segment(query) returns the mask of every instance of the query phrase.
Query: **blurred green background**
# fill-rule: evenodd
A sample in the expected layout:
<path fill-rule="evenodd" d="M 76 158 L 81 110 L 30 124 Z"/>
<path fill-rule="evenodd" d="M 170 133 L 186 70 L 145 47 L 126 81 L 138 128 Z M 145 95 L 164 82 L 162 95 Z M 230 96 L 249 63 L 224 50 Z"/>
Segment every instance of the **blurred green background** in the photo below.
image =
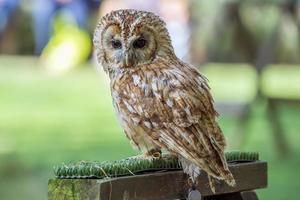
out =
<path fill-rule="evenodd" d="M 0 112 L 0 191 L 1 199 L 45 199 L 47 192 L 47 179 L 53 177 L 52 167 L 59 163 L 77 160 L 111 160 L 123 158 L 135 154 L 120 128 L 114 116 L 109 89 L 108 81 L 103 74 L 98 74 L 92 66 L 76 70 L 59 77 L 48 76 L 42 69 L 37 66 L 37 60 L 30 58 L 0 56 Z M 239 150 L 252 151 L 259 151 L 262 160 L 268 161 L 269 169 L 269 188 L 257 192 L 262 199 L 284 199 L 288 196 L 297 198 L 299 185 L 298 177 L 300 176 L 299 168 L 300 160 L 300 137 L 299 133 L 300 127 L 299 118 L 300 106 L 281 105 L 280 110 L 280 115 L 292 152 L 282 160 L 278 158 L 278 154 L 274 145 L 269 123 L 265 116 L 266 102 L 262 98 L 252 105 L 252 113 L 245 132 L 247 139 Z M 234 133 L 239 119 L 232 116 L 221 115 L 219 121 L 229 143 L 234 144 L 235 140 Z M 238 150 L 229 146 L 229 150 Z"/>
<path fill-rule="evenodd" d="M 12 16 L 5 31 L 0 36 L 0 199 L 14 200 L 21 199 L 38 200 L 47 198 L 47 180 L 53 177 L 53 166 L 65 162 L 83 160 L 115 160 L 138 154 L 131 147 L 115 118 L 110 95 L 108 78 L 103 71 L 97 69 L 90 44 L 92 33 L 98 13 L 98 7 L 90 14 L 87 29 L 76 32 L 78 27 L 71 26 L 72 29 L 64 29 L 57 35 L 52 36 L 45 50 L 37 55 L 33 55 L 35 46 L 31 25 L 31 1 L 24 0 Z M 182 16 L 188 15 L 189 37 L 185 45 L 190 49 L 187 61 L 195 64 L 210 79 L 210 84 L 217 108 L 220 113 L 219 122 L 228 142 L 228 150 L 251 151 L 259 151 L 261 159 L 268 162 L 268 188 L 257 191 L 260 199 L 297 199 L 300 173 L 298 169 L 300 164 L 300 122 L 300 1 L 295 0 L 232 1 L 160 0 L 166 5 L 177 4 L 182 6 L 182 2 L 187 5 L 188 12 L 183 11 Z M 106 1 L 101 1 L 100 15 L 111 6 L 117 5 L 116 1 Z M 70 23 L 58 20 L 63 26 Z M 181 40 L 175 36 L 172 41 Z M 68 62 L 75 57 L 75 62 Z M 123 2 L 138 2 L 133 0 Z M 132 3 L 136 6 L 141 4 Z M 275 101 L 276 107 L 272 106 Z"/>

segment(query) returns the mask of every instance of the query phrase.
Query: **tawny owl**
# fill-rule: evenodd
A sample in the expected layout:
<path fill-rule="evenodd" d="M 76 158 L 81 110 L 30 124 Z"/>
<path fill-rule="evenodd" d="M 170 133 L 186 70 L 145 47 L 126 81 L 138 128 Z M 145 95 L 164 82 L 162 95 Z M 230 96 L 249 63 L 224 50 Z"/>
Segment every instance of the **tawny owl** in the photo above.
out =
<path fill-rule="evenodd" d="M 224 156 L 225 140 L 221 130 L 216 121 L 217 113 L 214 108 L 213 101 L 206 78 L 202 75 L 192 66 L 180 60 L 175 55 L 165 23 L 157 16 L 149 12 L 130 10 L 116 10 L 102 17 L 95 31 L 94 38 L 94 44 L 98 60 L 110 78 L 111 92 L 114 106 L 122 127 L 131 142 L 148 156 L 159 157 L 161 150 L 165 150 L 176 156 L 187 163 L 186 169 L 190 169 L 188 165 L 199 167 L 207 173 L 212 187 L 212 178 L 225 181 L 228 185 L 235 186 L 235 181 L 228 167 Z"/>

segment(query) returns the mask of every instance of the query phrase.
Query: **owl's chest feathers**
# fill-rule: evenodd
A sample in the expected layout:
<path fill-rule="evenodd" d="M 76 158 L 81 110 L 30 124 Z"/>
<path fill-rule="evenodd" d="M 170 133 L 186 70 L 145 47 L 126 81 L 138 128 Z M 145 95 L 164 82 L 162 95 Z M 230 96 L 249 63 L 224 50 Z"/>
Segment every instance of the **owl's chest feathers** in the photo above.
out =
<path fill-rule="evenodd" d="M 116 76 L 111 83 L 112 96 L 114 106 L 122 123 L 137 125 L 144 123 L 147 128 L 152 129 L 155 124 L 159 124 L 155 127 L 159 129 L 159 126 L 174 122 L 184 126 L 189 125 L 199 118 L 201 110 L 203 104 L 199 98 L 199 94 L 201 87 L 201 81 L 199 76 L 193 76 L 194 71 L 189 70 L 189 68 L 181 68 L 169 66 L 165 67 L 159 67 L 145 68 L 132 71 L 124 71 Z M 152 123 L 148 124 L 147 121 Z"/>
<path fill-rule="evenodd" d="M 128 121 L 128 117 L 132 121 L 137 124 L 141 121 L 151 118 L 154 121 L 159 121 L 158 116 L 160 112 L 164 112 L 167 115 L 171 115 L 170 111 L 163 105 L 167 105 L 172 106 L 172 102 L 168 101 L 166 97 L 170 92 L 173 88 L 169 85 L 171 77 L 170 78 L 167 72 L 169 70 L 165 68 L 157 68 L 153 69 L 145 68 L 143 69 L 121 73 L 111 82 L 112 96 L 114 105 L 117 112 L 120 115 L 121 119 Z"/>
<path fill-rule="evenodd" d="M 117 105 L 121 103 L 126 105 L 129 104 L 133 106 L 137 109 L 144 109 L 149 106 L 149 107 L 154 106 L 155 101 L 162 100 L 162 94 L 163 86 L 166 86 L 165 80 L 162 76 L 158 77 L 156 72 L 151 70 L 144 71 L 140 70 L 135 70 L 137 71 L 123 73 L 116 77 L 111 86 L 113 100 Z M 130 109 L 128 108 L 129 112 L 134 112 L 134 108 Z M 142 106 L 144 108 L 137 108 Z"/>

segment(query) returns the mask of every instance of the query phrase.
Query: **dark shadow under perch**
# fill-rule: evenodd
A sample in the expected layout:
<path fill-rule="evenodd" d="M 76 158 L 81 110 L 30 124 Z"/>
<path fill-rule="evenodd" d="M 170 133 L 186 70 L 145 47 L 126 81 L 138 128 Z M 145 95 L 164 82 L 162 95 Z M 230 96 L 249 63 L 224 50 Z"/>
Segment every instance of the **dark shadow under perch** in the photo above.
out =
<path fill-rule="evenodd" d="M 188 178 L 182 171 L 180 163 L 173 157 L 166 156 L 161 159 L 155 160 L 127 159 L 116 161 L 94 162 L 84 162 L 84 161 L 56 166 L 54 171 L 56 178 L 49 181 L 48 186 L 48 200 L 55 200 L 69 199 L 73 200 L 116 200 L 120 199 L 127 200 L 141 200 L 146 199 L 153 200 L 176 199 L 183 199 L 187 198 L 189 187 L 187 182 Z M 227 161 L 237 183 L 237 187 L 230 187 L 221 181 L 216 187 L 216 194 L 212 194 L 208 184 L 207 175 L 203 171 L 198 179 L 199 183 L 196 189 L 200 191 L 204 199 L 243 199 L 253 200 L 258 199 L 253 190 L 267 186 L 267 163 L 259 160 L 258 153 L 240 152 L 231 152 L 226 154 Z"/>

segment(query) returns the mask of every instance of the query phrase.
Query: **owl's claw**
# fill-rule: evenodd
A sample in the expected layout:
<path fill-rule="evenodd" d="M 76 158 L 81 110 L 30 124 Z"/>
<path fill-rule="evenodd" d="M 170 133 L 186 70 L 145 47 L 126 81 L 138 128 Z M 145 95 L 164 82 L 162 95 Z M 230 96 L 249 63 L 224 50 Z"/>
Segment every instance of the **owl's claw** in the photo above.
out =
<path fill-rule="evenodd" d="M 145 153 L 145 157 L 148 157 L 154 159 L 158 159 L 162 158 L 162 153 L 160 149 L 153 149 L 149 150 L 149 151 Z"/>
<path fill-rule="evenodd" d="M 195 190 L 198 183 L 198 182 L 191 177 L 189 177 L 188 180 L 188 184 L 191 190 Z"/>
<path fill-rule="evenodd" d="M 133 159 L 148 160 L 158 159 L 162 158 L 162 153 L 160 149 L 152 149 L 150 150 L 145 153 L 144 154 L 130 157 L 127 159 Z"/>
<path fill-rule="evenodd" d="M 142 154 L 143 155 L 138 155 L 129 157 L 126 159 L 133 160 L 144 160 L 149 159 L 149 158 Z"/>
<path fill-rule="evenodd" d="M 161 152 L 155 152 L 152 154 L 152 158 L 157 159 L 161 158 L 162 156 Z"/>

